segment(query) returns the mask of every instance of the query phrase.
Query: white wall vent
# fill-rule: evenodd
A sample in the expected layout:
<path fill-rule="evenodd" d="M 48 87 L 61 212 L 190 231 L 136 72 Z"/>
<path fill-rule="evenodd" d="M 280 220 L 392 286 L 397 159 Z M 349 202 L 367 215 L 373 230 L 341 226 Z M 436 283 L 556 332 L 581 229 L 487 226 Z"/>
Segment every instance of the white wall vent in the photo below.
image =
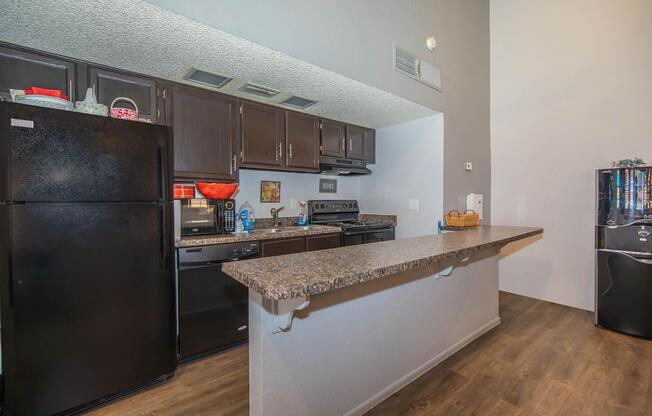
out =
<path fill-rule="evenodd" d="M 233 79 L 233 78 L 200 70 L 193 67 L 184 77 L 187 80 L 197 83 L 217 88 L 221 88 Z"/>
<path fill-rule="evenodd" d="M 246 82 L 238 89 L 241 91 L 252 94 L 267 98 L 273 97 L 280 93 L 280 91 L 275 89 L 258 84 L 251 82 Z"/>
<path fill-rule="evenodd" d="M 393 45 L 394 53 L 394 70 L 410 77 L 428 86 L 441 91 L 441 71 L 437 68 L 429 64 L 424 62 L 415 55 L 408 51 L 396 45 Z"/>
<path fill-rule="evenodd" d="M 281 104 L 293 107 L 295 108 L 304 109 L 317 103 L 317 101 L 311 100 L 297 96 L 292 96 L 279 103 Z"/>

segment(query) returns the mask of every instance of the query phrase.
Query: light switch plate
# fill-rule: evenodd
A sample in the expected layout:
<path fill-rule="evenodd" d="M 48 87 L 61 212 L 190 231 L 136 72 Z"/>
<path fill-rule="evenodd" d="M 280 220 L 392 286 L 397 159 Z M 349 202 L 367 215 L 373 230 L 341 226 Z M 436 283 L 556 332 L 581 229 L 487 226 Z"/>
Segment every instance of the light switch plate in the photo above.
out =
<path fill-rule="evenodd" d="M 419 210 L 419 200 L 417 199 L 410 199 L 408 200 L 409 206 L 409 210 Z"/>
<path fill-rule="evenodd" d="M 298 207 L 298 203 L 297 199 L 293 198 L 291 198 L 290 201 L 290 209 L 297 209 Z"/>
<path fill-rule="evenodd" d="M 465 162 L 464 165 L 465 171 L 472 171 L 473 168 L 472 163 L 473 162 Z"/>

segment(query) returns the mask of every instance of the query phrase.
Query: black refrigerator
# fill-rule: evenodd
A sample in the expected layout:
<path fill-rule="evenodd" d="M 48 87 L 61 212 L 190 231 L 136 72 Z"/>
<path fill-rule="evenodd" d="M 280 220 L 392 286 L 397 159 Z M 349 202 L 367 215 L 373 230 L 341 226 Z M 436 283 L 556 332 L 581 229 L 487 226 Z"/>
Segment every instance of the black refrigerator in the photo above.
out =
<path fill-rule="evenodd" d="M 606 169 L 597 171 L 596 271 L 596 306 L 595 321 L 598 326 L 636 336 L 652 339 L 652 166 L 631 168 Z"/>
<path fill-rule="evenodd" d="M 175 320 L 171 183 L 172 139 L 169 127 L 4 102 L 0 102 L 0 294 L 3 400 L 3 416 L 25 416 L 75 413 L 137 388 L 163 380 L 176 370 L 176 324 Z"/>

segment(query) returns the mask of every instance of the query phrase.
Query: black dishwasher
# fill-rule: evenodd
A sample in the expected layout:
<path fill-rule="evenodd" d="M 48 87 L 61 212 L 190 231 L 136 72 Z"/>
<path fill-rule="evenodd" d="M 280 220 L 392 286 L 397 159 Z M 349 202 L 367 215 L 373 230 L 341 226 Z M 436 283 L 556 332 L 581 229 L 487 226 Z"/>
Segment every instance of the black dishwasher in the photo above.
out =
<path fill-rule="evenodd" d="M 181 363 L 248 342 L 248 288 L 222 272 L 222 263 L 257 257 L 260 253 L 258 242 L 237 243 L 185 248 L 178 249 L 179 326 L 179 354 Z"/>

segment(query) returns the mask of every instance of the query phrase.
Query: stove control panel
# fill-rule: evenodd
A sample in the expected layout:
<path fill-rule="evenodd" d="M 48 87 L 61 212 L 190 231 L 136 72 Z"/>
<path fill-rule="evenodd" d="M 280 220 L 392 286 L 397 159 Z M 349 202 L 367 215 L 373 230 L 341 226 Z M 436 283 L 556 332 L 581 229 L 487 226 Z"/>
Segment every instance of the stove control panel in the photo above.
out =
<path fill-rule="evenodd" d="M 339 213 L 347 212 L 348 213 L 359 213 L 358 201 L 354 200 L 312 200 L 308 202 L 309 211 L 309 215 L 316 214 Z"/>

